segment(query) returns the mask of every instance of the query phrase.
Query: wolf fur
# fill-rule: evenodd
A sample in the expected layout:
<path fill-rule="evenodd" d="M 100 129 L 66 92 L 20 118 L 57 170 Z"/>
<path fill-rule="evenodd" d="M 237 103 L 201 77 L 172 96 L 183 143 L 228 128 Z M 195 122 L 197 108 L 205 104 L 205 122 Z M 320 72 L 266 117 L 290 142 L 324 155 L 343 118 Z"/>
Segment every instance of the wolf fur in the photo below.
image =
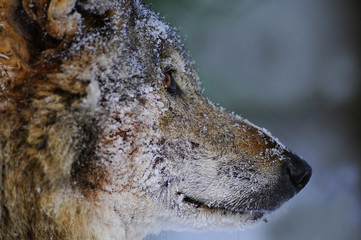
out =
<path fill-rule="evenodd" d="M 264 130 L 210 102 L 203 95 L 194 66 L 183 49 L 180 39 L 174 31 L 137 0 L 0 0 L 0 174 L 1 205 L 0 212 L 0 239 L 141 239 L 149 233 L 165 229 L 192 227 L 196 229 L 237 228 L 261 219 L 264 214 L 273 211 L 303 188 L 311 177 L 311 168 Z"/>

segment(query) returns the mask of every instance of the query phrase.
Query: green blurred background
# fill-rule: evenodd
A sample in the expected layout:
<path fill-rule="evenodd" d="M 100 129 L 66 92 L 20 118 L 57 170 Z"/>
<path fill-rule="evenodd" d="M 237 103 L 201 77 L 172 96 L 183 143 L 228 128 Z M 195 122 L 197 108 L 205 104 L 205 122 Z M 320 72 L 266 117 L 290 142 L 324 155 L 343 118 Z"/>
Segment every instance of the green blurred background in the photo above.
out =
<path fill-rule="evenodd" d="M 309 185 L 276 213 L 268 217 L 269 222 L 260 224 L 245 231 L 223 232 L 205 232 L 201 233 L 168 231 L 155 235 L 147 236 L 147 240 L 214 239 L 284 240 L 318 239 L 337 240 L 341 239 L 356 240 L 361 239 L 361 175 L 361 83 L 360 79 L 361 33 L 361 1 L 323 0 L 196 0 L 146 0 L 146 4 L 161 15 L 167 23 L 175 27 L 184 40 L 185 46 L 198 68 L 199 75 L 207 97 L 256 124 L 269 130 L 286 145 L 305 158 L 313 168 L 313 174 Z"/>

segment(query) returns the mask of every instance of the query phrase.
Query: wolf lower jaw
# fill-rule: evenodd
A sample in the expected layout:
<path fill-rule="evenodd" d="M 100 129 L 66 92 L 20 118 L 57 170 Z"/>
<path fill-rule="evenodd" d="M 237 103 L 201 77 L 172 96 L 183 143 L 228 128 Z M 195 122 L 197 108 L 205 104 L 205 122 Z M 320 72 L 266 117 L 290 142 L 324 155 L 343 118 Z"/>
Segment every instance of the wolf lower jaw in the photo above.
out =
<path fill-rule="evenodd" d="M 249 220 L 247 221 L 257 221 L 261 219 L 264 215 L 271 212 L 273 210 L 259 210 L 247 209 L 249 210 L 234 208 L 233 209 L 223 206 L 212 206 L 211 204 L 207 204 L 188 196 L 183 195 L 182 193 L 178 192 L 177 195 L 182 196 L 183 196 L 182 203 L 190 206 L 196 209 L 201 209 L 205 211 L 217 212 L 222 215 L 233 215 L 250 216 L 246 218 Z"/>
<path fill-rule="evenodd" d="M 264 215 L 270 212 L 266 210 L 253 210 L 229 209 L 220 206 L 214 207 L 185 196 L 181 197 L 182 193 L 176 193 L 178 206 L 168 207 L 157 204 L 146 197 L 138 203 L 128 202 L 129 206 L 120 206 L 124 208 L 116 210 L 113 206 L 104 203 L 103 207 L 107 209 L 103 222 L 105 228 L 109 228 L 108 232 L 113 233 L 114 239 L 141 240 L 148 234 L 155 233 L 166 230 L 190 230 L 194 231 L 242 229 L 263 219 Z M 138 206 L 144 206 L 135 214 L 131 213 L 127 207 L 132 207 L 132 203 Z M 126 222 L 120 221 L 124 218 L 123 214 L 130 214 L 132 221 Z M 119 195 L 111 197 L 105 192 L 106 198 L 112 198 L 116 204 Z M 154 224 L 148 224 L 151 220 Z M 148 209 L 154 209 L 151 211 Z"/>

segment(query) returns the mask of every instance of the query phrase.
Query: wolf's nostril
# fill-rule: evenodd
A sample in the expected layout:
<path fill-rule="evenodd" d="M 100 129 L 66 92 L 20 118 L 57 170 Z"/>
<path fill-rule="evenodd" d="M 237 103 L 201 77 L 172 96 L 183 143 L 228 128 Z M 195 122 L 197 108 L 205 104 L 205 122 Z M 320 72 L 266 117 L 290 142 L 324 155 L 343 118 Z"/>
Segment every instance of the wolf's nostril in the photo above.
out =
<path fill-rule="evenodd" d="M 304 187 L 308 182 L 312 174 L 312 169 L 308 164 L 308 163 L 296 155 L 288 151 L 285 155 L 289 158 L 287 167 L 287 171 L 294 186 L 297 192 L 304 188 Z"/>

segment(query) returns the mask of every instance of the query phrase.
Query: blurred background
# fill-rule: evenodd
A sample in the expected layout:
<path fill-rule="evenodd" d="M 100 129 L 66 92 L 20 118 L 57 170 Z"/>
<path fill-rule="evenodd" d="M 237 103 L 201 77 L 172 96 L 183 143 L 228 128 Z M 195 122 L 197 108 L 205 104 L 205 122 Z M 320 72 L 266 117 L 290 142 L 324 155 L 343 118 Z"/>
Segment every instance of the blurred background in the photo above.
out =
<path fill-rule="evenodd" d="M 267 128 L 285 144 L 307 160 L 313 168 L 313 175 L 308 185 L 276 213 L 267 217 L 268 223 L 263 222 L 244 231 L 224 232 L 180 232 L 168 231 L 148 236 L 145 240 L 198 240 L 202 239 L 213 240 L 219 239 L 230 240 L 246 239 L 251 240 L 302 240 L 342 240 L 361 240 L 361 70 L 361 1 L 325 0 L 150 0 L 145 2 L 171 25 L 176 27 L 198 68 L 199 75 L 207 96 L 215 102 L 261 126 Z"/>

